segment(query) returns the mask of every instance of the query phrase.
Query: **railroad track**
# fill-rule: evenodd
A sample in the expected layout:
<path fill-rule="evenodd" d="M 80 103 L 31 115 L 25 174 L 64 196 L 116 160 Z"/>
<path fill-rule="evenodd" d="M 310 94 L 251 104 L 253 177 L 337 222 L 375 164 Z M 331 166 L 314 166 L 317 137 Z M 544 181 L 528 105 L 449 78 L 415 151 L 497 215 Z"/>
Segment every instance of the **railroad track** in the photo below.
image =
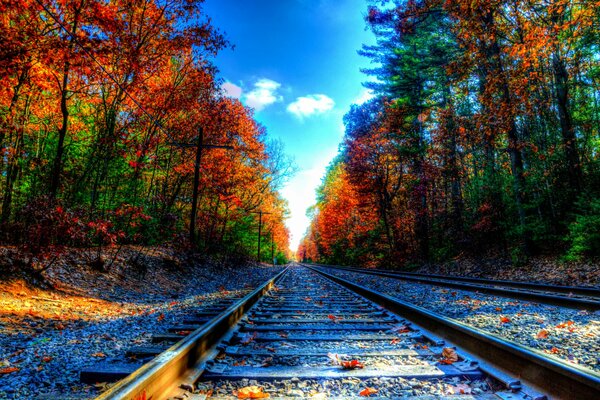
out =
<path fill-rule="evenodd" d="M 123 349 L 122 359 L 104 361 L 79 372 L 81 382 L 87 384 L 94 384 L 100 382 L 111 383 L 125 378 L 140 368 L 146 363 L 165 351 L 175 343 L 179 342 L 194 331 L 202 327 L 230 307 L 245 297 L 252 290 L 246 289 L 236 291 L 230 296 L 212 301 L 204 301 L 176 321 L 172 321 L 169 328 L 164 332 L 152 335 L 145 344 Z"/>
<path fill-rule="evenodd" d="M 544 399 L 544 393 L 557 398 L 591 399 L 600 396 L 600 377 L 588 371 L 551 360 L 521 347 L 450 321 L 330 274 L 323 270 L 292 266 L 200 329 L 104 394 L 99 399 L 151 399 L 253 398 L 267 394 L 274 398 L 322 396 L 347 398 L 370 394 L 381 398 L 422 395 L 446 398 L 452 394 L 469 393 L 480 399 Z M 512 376 L 524 377 L 522 383 Z"/>
<path fill-rule="evenodd" d="M 600 310 L 600 288 L 590 287 L 552 285 L 511 281 L 436 275 L 432 275 L 370 269 L 324 265 L 317 265 L 323 267 L 349 271 L 413 282 L 422 283 L 438 286 L 473 291 L 507 297 L 566 307 L 593 311 Z"/>

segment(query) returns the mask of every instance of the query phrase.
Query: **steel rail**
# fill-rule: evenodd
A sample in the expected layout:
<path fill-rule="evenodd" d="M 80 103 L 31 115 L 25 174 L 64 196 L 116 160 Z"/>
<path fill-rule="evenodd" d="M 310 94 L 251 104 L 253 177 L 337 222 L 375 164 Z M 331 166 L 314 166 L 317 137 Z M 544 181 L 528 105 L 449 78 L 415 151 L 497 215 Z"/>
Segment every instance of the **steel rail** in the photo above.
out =
<path fill-rule="evenodd" d="M 164 398 L 175 391 L 184 377 L 191 373 L 198 374 L 197 365 L 201 363 L 211 349 L 242 317 L 259 299 L 275 285 L 288 270 L 288 267 L 266 282 L 195 331 L 174 345 L 121 381 L 107 391 L 96 398 L 96 400 L 120 400 L 159 399 Z"/>
<path fill-rule="evenodd" d="M 522 378 L 526 384 L 542 389 L 546 393 L 556 398 L 563 399 L 595 399 L 600 398 L 600 374 L 592 370 L 575 365 L 567 364 L 558 359 L 533 349 L 529 349 L 511 341 L 498 337 L 487 332 L 467 325 L 460 322 L 384 294 L 326 272 L 317 267 L 305 265 L 323 276 L 348 288 L 379 304 L 389 310 L 397 313 L 441 337 L 450 341 L 472 353 L 489 364 L 496 366 L 514 375 Z"/>
<path fill-rule="evenodd" d="M 487 286 L 482 284 L 478 284 L 463 282 L 455 282 L 446 278 L 442 279 L 432 279 L 427 277 L 407 276 L 401 273 L 350 267 L 323 265 L 315 264 L 313 265 L 360 273 L 386 277 L 394 279 L 409 281 L 459 289 L 497 295 L 502 297 L 515 298 L 549 304 L 572 308 L 589 310 L 593 311 L 600 310 L 600 300 L 596 300 L 588 298 L 582 298 L 551 294 L 534 291 L 527 291 L 502 287 Z"/>
<path fill-rule="evenodd" d="M 600 287 L 588 286 L 568 286 L 527 282 L 481 278 L 467 277 L 450 275 L 434 274 L 429 274 L 412 272 L 388 270 L 376 269 L 371 269 L 371 271 L 385 272 L 403 276 L 410 276 L 437 279 L 476 283 L 488 285 L 492 285 L 519 288 L 542 291 L 575 295 L 594 297 L 600 297 Z M 345 266 L 331 266 L 329 267 L 365 270 L 362 268 L 351 267 Z"/>

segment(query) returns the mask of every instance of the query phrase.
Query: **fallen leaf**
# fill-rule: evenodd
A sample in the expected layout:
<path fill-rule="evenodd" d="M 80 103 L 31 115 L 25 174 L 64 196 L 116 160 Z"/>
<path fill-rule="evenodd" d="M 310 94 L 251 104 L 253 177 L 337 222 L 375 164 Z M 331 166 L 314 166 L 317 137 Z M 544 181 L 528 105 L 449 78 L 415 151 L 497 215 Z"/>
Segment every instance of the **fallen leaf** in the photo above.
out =
<path fill-rule="evenodd" d="M 8 374 L 19 371 L 19 368 L 15 367 L 6 367 L 0 369 L 0 375 L 7 374 Z"/>
<path fill-rule="evenodd" d="M 405 325 L 401 325 L 391 328 L 391 331 L 397 333 L 406 333 L 410 332 L 410 329 Z"/>
<path fill-rule="evenodd" d="M 334 315 L 330 314 L 329 313 L 328 318 L 334 322 L 336 322 L 340 319 L 342 318 L 340 317 L 338 317 Z"/>
<path fill-rule="evenodd" d="M 47 363 L 48 362 L 52 361 L 53 357 L 49 356 L 44 356 L 42 359 L 42 361 Z"/>
<path fill-rule="evenodd" d="M 162 312 L 157 318 L 158 322 L 160 322 L 164 320 L 165 318 L 165 316 Z"/>
<path fill-rule="evenodd" d="M 549 332 L 546 330 L 540 330 L 537 334 L 537 338 L 540 339 L 546 339 L 548 336 Z"/>
<path fill-rule="evenodd" d="M 504 323 L 508 323 L 512 321 L 508 318 L 509 317 L 503 316 L 500 318 L 500 322 L 504 324 Z"/>
<path fill-rule="evenodd" d="M 359 392 L 359 395 L 365 397 L 369 397 L 370 395 L 378 393 L 378 390 L 370 387 L 368 387 Z"/>
<path fill-rule="evenodd" d="M 500 307 L 496 307 L 495 310 L 499 312 L 503 311 L 502 310 L 502 308 Z"/>
<path fill-rule="evenodd" d="M 360 369 L 364 368 L 364 364 L 359 361 L 360 360 L 352 359 L 354 360 L 346 361 L 341 361 L 340 364 L 344 369 Z"/>
<path fill-rule="evenodd" d="M 347 357 L 347 356 L 334 353 L 328 353 L 327 355 L 329 359 L 333 362 L 333 364 L 342 366 L 345 369 L 351 369 L 364 368 L 364 364 L 359 361 L 355 359 L 351 360 L 343 360 L 342 357 Z"/>
<path fill-rule="evenodd" d="M 254 341 L 254 340 L 257 336 L 258 335 L 256 331 L 251 334 L 250 333 L 246 333 L 244 334 L 240 343 L 243 345 L 246 345 Z"/>
<path fill-rule="evenodd" d="M 439 362 L 442 364 L 451 364 L 458 361 L 458 356 L 454 348 L 446 347 L 448 348 L 443 348 L 442 355 L 441 353 L 442 358 Z"/>
<path fill-rule="evenodd" d="M 459 383 L 451 388 L 452 393 L 450 394 L 472 394 L 472 390 L 471 387 L 465 384 L 463 384 Z"/>
<path fill-rule="evenodd" d="M 568 322 L 560 323 L 555 327 L 560 329 L 572 326 L 575 323 L 572 321 L 566 321 Z"/>
<path fill-rule="evenodd" d="M 240 389 L 236 392 L 235 390 L 233 394 L 239 398 L 237 399 L 253 399 L 268 398 L 271 396 L 267 393 L 264 393 L 262 387 L 256 386 L 249 386 Z"/>
<path fill-rule="evenodd" d="M 266 367 L 271 366 L 273 359 L 273 357 L 268 357 L 264 359 L 261 365 L 262 367 Z"/>
<path fill-rule="evenodd" d="M 94 357 L 98 357 L 102 358 L 107 356 L 105 354 L 101 352 L 98 352 L 93 354 L 90 356 Z"/>

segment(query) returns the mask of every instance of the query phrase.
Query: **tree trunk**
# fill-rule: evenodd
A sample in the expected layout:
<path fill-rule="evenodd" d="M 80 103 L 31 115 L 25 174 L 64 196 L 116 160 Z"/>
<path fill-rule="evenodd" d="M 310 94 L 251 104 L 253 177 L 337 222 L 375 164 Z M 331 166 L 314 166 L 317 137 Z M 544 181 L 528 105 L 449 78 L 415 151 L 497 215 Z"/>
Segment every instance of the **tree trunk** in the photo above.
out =
<path fill-rule="evenodd" d="M 580 164 L 580 160 L 569 103 L 569 93 L 568 74 L 564 62 L 560 56 L 558 48 L 556 49 L 552 57 L 552 65 L 555 84 L 555 94 L 561 131 L 562 141 L 565 151 L 565 155 L 570 187 L 570 201 L 573 201 L 574 197 L 582 190 L 582 172 Z"/>
<path fill-rule="evenodd" d="M 67 58 L 64 64 L 61 91 L 60 106 L 62 117 L 61 126 L 58 132 L 58 139 L 56 155 L 53 163 L 49 193 L 52 198 L 56 198 L 60 185 L 60 178 L 62 170 L 62 166 L 64 151 L 64 144 L 68 129 L 69 112 L 67 103 L 69 90 L 69 76 L 71 64 L 69 60 L 75 45 L 75 36 L 77 31 L 80 14 L 86 0 L 82 0 L 77 8 L 74 10 L 73 21 L 71 29 L 71 36 L 68 47 Z"/>

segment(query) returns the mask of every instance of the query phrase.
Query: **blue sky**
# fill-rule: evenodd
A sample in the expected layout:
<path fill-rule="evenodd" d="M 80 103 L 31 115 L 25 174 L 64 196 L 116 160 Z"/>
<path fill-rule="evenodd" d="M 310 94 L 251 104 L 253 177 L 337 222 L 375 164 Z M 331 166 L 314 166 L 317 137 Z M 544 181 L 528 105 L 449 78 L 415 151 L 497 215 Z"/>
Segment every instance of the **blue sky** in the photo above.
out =
<path fill-rule="evenodd" d="M 290 205 L 291 217 L 287 223 L 292 235 L 291 249 L 295 250 L 309 223 L 305 214 L 307 208 L 315 202 L 315 190 L 320 183 L 326 167 L 336 154 L 343 135 L 342 119 L 352 103 L 359 103 L 368 99 L 369 93 L 360 85 L 366 78 L 358 69 L 369 66 L 369 61 L 356 53 L 363 43 L 374 43 L 373 33 L 365 30 L 364 15 L 367 9 L 367 0 L 206 0 L 204 8 L 215 26 L 219 28 L 235 46 L 235 50 L 223 50 L 215 60 L 228 93 L 255 109 L 255 118 L 267 128 L 268 136 L 284 143 L 286 153 L 293 157 L 299 170 L 281 192 Z"/>

